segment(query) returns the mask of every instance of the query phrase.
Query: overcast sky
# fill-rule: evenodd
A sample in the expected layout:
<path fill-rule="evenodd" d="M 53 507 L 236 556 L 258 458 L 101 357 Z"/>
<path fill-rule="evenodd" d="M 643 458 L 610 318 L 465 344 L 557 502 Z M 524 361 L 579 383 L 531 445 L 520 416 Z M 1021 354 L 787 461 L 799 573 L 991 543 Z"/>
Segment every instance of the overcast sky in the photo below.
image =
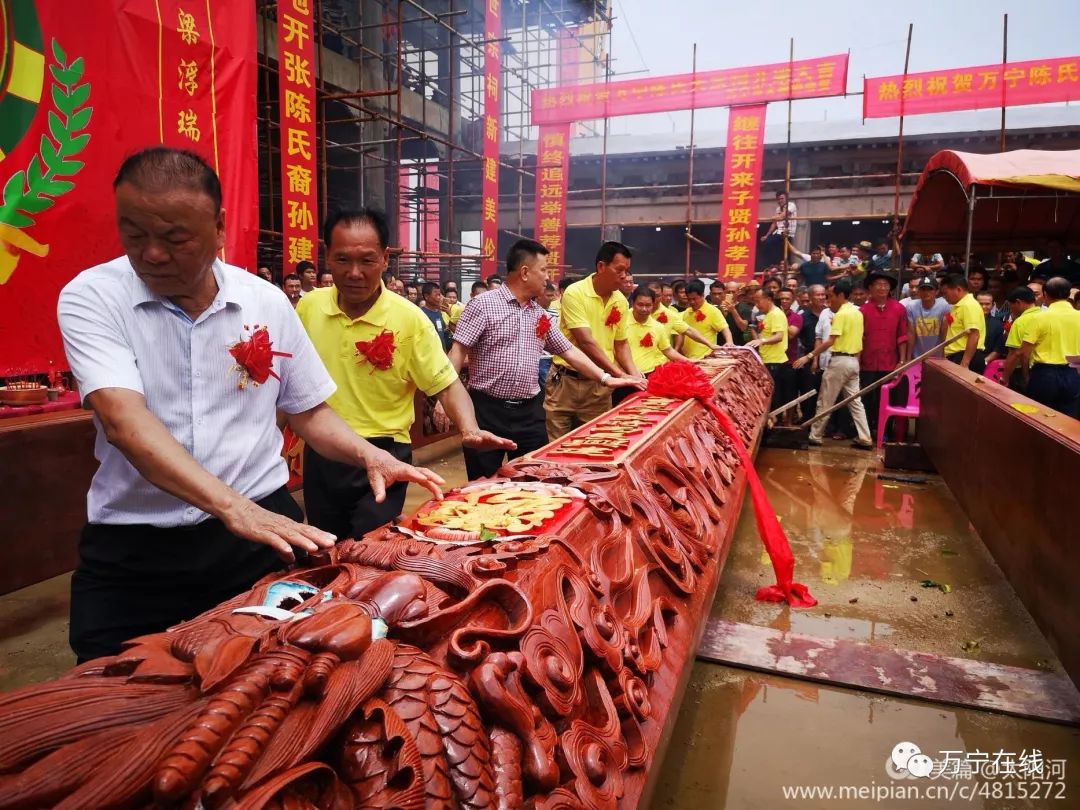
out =
<path fill-rule="evenodd" d="M 910 72 L 995 63 L 1001 60 L 1003 14 L 1009 13 L 1008 60 L 1013 61 L 1080 55 L 1080 2 L 1076 0 L 907 0 L 903 3 L 865 0 L 615 0 L 612 51 L 616 73 L 646 69 L 654 76 L 691 71 L 693 42 L 698 44 L 698 70 L 708 70 L 787 61 L 790 36 L 795 38 L 795 59 L 850 52 L 848 91 L 862 91 L 862 76 L 902 74 L 908 23 L 914 23 Z M 793 121 L 858 120 L 861 116 L 861 96 L 794 102 Z M 689 112 L 659 115 L 611 119 L 612 134 L 681 133 L 689 131 Z M 712 109 L 696 113 L 695 132 L 715 131 L 726 127 L 726 111 Z M 786 103 L 769 104 L 768 123 L 786 122 Z M 1074 103 L 1076 124 L 1080 126 L 1080 104 Z M 969 113 L 955 113 L 959 127 Z M 624 78 L 640 78 L 647 74 L 637 73 Z"/>

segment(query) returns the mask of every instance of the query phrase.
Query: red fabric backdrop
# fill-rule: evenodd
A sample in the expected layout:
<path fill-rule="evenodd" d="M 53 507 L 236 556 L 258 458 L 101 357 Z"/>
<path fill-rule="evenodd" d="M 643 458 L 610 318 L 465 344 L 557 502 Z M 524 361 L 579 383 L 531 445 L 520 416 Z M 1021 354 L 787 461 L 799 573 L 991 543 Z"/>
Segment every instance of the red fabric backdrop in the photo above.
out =
<path fill-rule="evenodd" d="M 160 143 L 197 150 L 217 168 L 223 181 L 227 236 L 224 259 L 253 270 L 258 226 L 257 190 L 255 16 L 248 3 L 212 3 L 206 0 L 87 0 L 77 3 L 21 0 L 0 5 L 8 14 L 7 26 L 17 22 L 24 41 L 13 49 L 10 42 L 1 44 L 19 63 L 16 79 L 0 76 L 0 132 L 6 147 L 0 154 L 0 185 L 5 193 L 0 208 L 0 376 L 43 372 L 51 365 L 67 368 L 54 313 L 59 290 L 81 270 L 120 255 L 112 206 L 111 181 L 123 157 L 143 147 Z M 27 113 L 22 122 L 8 114 L 9 102 Z"/>

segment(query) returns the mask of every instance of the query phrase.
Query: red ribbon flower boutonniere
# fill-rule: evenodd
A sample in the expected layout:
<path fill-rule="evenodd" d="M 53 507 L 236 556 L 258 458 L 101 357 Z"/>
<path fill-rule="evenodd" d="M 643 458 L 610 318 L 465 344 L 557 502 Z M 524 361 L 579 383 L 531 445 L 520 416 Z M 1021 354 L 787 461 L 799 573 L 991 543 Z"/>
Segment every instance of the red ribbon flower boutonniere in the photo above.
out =
<path fill-rule="evenodd" d="M 695 321 L 700 322 L 705 321 L 706 317 L 705 313 L 700 309 L 696 311 L 694 317 Z"/>
<path fill-rule="evenodd" d="M 369 341 L 357 341 L 355 345 L 358 355 L 362 358 L 360 363 L 367 362 L 372 365 L 372 374 L 375 369 L 382 370 L 388 370 L 392 365 L 395 348 L 394 335 L 390 330 L 384 330 Z"/>
<path fill-rule="evenodd" d="M 536 336 L 542 341 L 544 341 L 551 328 L 551 319 L 546 314 L 542 314 L 539 319 L 536 326 Z"/>
<path fill-rule="evenodd" d="M 640 346 L 643 347 L 648 348 L 653 346 L 653 338 L 651 333 L 646 333 L 640 341 Z"/>
<path fill-rule="evenodd" d="M 944 321 L 947 326 L 951 326 L 954 320 L 953 314 L 950 312 L 944 316 Z"/>
<path fill-rule="evenodd" d="M 605 326 L 612 327 L 618 324 L 621 319 L 621 313 L 617 307 L 612 307 L 605 321 Z"/>
<path fill-rule="evenodd" d="M 291 353 L 274 351 L 267 327 L 255 324 L 249 339 L 242 339 L 228 347 L 228 352 L 236 362 L 234 368 L 239 374 L 238 388 L 243 390 L 249 382 L 256 386 L 264 384 L 270 376 L 280 380 L 280 376 L 272 369 L 273 357 L 292 357 Z M 243 329 L 250 330 L 246 324 Z"/>
<path fill-rule="evenodd" d="M 656 319 L 659 323 L 666 324 L 668 323 L 668 318 L 666 312 L 661 311 L 657 316 Z"/>

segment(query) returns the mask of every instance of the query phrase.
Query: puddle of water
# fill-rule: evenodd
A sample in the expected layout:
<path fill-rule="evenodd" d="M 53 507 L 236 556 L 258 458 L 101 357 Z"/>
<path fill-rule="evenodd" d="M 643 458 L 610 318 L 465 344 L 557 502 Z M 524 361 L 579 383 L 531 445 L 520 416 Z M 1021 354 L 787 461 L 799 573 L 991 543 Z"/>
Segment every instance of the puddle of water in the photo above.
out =
<path fill-rule="evenodd" d="M 813 609 L 798 611 L 754 601 L 754 590 L 773 581 L 773 573 L 759 541 L 749 503 L 745 503 L 713 608 L 713 616 L 816 636 L 885 643 L 906 649 L 1034 668 L 1056 668 L 1056 658 L 940 478 L 929 474 L 923 484 L 878 479 L 876 456 L 845 450 L 803 452 L 765 448 L 758 456 L 758 470 L 791 544 L 796 562 L 795 579 L 807 585 L 820 604 Z M 920 586 L 923 579 L 947 585 L 950 592 Z M 980 642 L 976 654 L 963 651 L 969 641 Z"/>
<path fill-rule="evenodd" d="M 1080 792 L 1080 731 L 1061 726 L 830 687 L 697 662 L 652 798 L 652 809 L 801 808 L 868 807 L 872 801 L 784 797 L 783 787 L 862 785 L 886 786 L 915 784 L 914 780 L 893 781 L 885 771 L 885 763 L 896 743 L 912 742 L 934 759 L 943 759 L 942 751 L 960 751 L 959 758 L 981 751 L 991 756 L 1000 750 L 1019 755 L 1038 748 L 1046 759 L 1065 759 L 1065 800 L 1003 802 L 977 796 L 968 806 L 979 808 L 1076 806 Z M 929 808 L 959 806 L 948 801 L 882 801 L 883 806 Z M 932 784 L 948 784 L 940 778 Z"/>

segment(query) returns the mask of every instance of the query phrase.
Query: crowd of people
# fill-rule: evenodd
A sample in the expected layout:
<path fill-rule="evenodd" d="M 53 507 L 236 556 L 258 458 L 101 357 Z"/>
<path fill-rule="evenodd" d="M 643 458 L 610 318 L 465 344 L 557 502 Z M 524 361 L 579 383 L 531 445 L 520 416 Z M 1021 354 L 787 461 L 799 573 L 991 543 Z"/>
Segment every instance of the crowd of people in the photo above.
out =
<path fill-rule="evenodd" d="M 774 379 L 774 409 L 806 393 L 809 398 L 779 416 L 780 424 L 796 424 L 889 375 L 896 368 L 930 350 L 976 372 L 987 370 L 1049 407 L 1076 416 L 1078 377 L 1064 359 L 1080 352 L 1068 339 L 1040 333 L 1043 344 L 1022 339 L 1035 323 L 1032 313 L 1050 312 L 1044 323 L 1071 335 L 1075 319 L 1060 319 L 1060 309 L 1080 305 L 1080 265 L 1068 258 L 1064 244 L 1051 240 L 1041 263 L 1018 251 L 1004 253 L 993 273 L 973 259 L 966 271 L 961 256 L 913 253 L 899 273 L 892 268 L 895 244 L 891 238 L 852 245 L 821 244 L 802 254 L 788 241 L 789 265 L 769 264 L 762 283 L 715 282 L 693 270 L 688 278 L 634 284 L 630 249 L 617 242 L 604 243 L 596 257 L 595 272 L 587 277 L 565 276 L 555 285 L 549 280 L 544 247 L 528 239 L 517 242 L 506 257 L 506 271 L 472 283 L 467 300 L 460 300 L 456 283 L 401 279 L 384 267 L 381 287 L 414 305 L 432 325 L 439 345 L 465 381 L 478 426 L 517 444 L 511 455 L 528 452 L 599 415 L 641 386 L 642 380 L 663 361 L 706 357 L 721 344 L 754 347 Z M 820 444 L 826 435 L 869 449 L 878 430 L 881 390 L 876 387 L 812 426 L 811 444 Z M 312 290 L 335 286 L 333 270 L 318 275 L 311 263 L 301 263 L 282 285 L 294 307 Z M 556 337 L 514 347 L 509 325 L 527 303 Z M 503 450 L 466 449 L 470 477 L 492 474 L 502 462 Z M 793 204 L 778 196 L 778 217 L 763 240 L 794 237 Z M 905 379 L 891 389 L 892 404 L 903 404 L 908 395 Z M 898 418 L 892 428 L 897 439 L 905 434 L 906 422 Z M 579 365 L 586 359 L 593 368 L 579 369 L 565 352 L 570 346 Z M 478 331 L 474 310 L 487 319 L 485 330 Z M 535 385 L 520 369 L 537 368 Z M 1026 311 L 1027 316 L 1015 333 L 1011 326 Z M 513 384 L 504 379 L 511 368 L 519 378 Z M 528 276 L 528 297 L 519 289 Z"/>
<path fill-rule="evenodd" d="M 728 299 L 721 304 L 738 342 L 754 345 L 767 330 L 764 323 L 771 307 L 759 301 L 764 293 L 771 292 L 789 321 L 790 354 L 787 363 L 768 363 L 779 393 L 773 403 L 789 402 L 801 393 L 818 392 L 780 420 L 800 422 L 882 378 L 910 360 L 932 351 L 978 373 L 986 373 L 1054 410 L 1076 417 L 1080 408 L 1080 375 L 1068 362 L 1080 354 L 1080 264 L 1070 258 L 1062 241 L 1048 240 L 1043 261 L 1033 259 L 1021 251 L 1004 252 L 991 271 L 974 256 L 966 264 L 959 254 L 915 253 L 898 269 L 893 269 L 895 241 L 884 239 L 852 246 L 816 245 L 805 255 L 789 244 L 788 255 L 798 261 L 767 267 L 764 283 L 712 285 L 709 297 Z M 881 391 L 877 388 L 854 400 L 847 408 L 811 426 L 811 444 L 820 443 L 826 431 L 835 439 L 854 439 L 854 446 L 868 448 L 877 431 Z M 908 398 L 905 380 L 891 390 L 891 404 L 902 405 Z M 907 430 L 903 419 L 892 425 L 897 439 Z"/>
<path fill-rule="evenodd" d="M 664 362 L 719 353 L 719 345 L 738 344 L 757 351 L 777 383 L 774 404 L 784 404 L 800 390 L 818 390 L 817 402 L 803 403 L 806 417 L 945 339 L 946 357 L 973 370 L 1003 360 L 1005 380 L 1024 387 L 1032 398 L 1075 416 L 1080 384 L 1067 359 L 1080 354 L 1080 313 L 1073 308 L 1080 271 L 1059 244 L 1037 268 L 1019 256 L 993 274 L 950 266 L 935 255 L 912 257 L 912 278 L 896 299 L 896 275 L 849 262 L 838 277 L 830 256 L 824 284 L 814 275 L 829 249 L 814 249 L 795 275 L 769 275 L 762 284 L 712 283 L 701 277 L 634 284 L 631 249 L 615 241 L 601 244 L 589 275 L 550 282 L 545 247 L 527 238 L 512 245 L 501 274 L 473 283 L 468 302 L 458 301 L 456 287 L 400 279 L 389 271 L 389 223 L 378 210 L 339 211 L 324 223 L 325 271 L 301 264 L 275 288 L 270 272 L 250 274 L 219 260 L 225 234 L 221 184 L 213 169 L 194 153 L 158 146 L 135 153 L 121 165 L 113 185 L 122 256 L 79 273 L 59 295 L 58 318 L 66 354 L 84 406 L 94 411 L 98 465 L 87 499 L 88 520 L 80 539 L 80 563 L 72 578 L 71 644 L 81 661 L 117 652 L 125 639 L 161 630 L 218 604 L 289 561 L 373 529 L 400 513 L 409 482 L 442 496 L 438 474 L 412 465 L 410 438 L 416 392 L 435 398 L 460 431 L 469 479 L 494 474 L 505 459 L 535 450 L 612 407 L 624 395 L 645 388 L 647 376 Z M 286 424 L 304 443 L 307 522 L 288 491 L 280 428 Z M 819 444 L 828 429 L 867 448 L 876 408 L 856 397 L 850 404 L 850 422 L 816 422 L 810 440 Z"/>

